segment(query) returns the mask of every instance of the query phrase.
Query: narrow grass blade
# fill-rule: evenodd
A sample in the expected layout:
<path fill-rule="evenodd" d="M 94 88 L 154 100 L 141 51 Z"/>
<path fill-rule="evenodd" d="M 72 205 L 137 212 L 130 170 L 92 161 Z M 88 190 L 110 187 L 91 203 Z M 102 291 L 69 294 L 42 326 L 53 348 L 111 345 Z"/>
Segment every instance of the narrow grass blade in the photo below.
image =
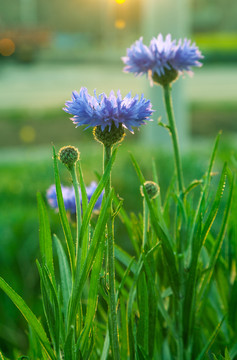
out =
<path fill-rule="evenodd" d="M 130 289 L 128 301 L 127 312 L 128 332 L 128 342 L 129 346 L 130 360 L 135 359 L 136 339 L 136 334 L 134 337 L 134 331 L 133 312 L 133 308 L 135 301 L 137 282 L 143 266 L 142 260 L 142 256 L 140 256 L 137 266 L 137 270 L 135 274 L 134 275 L 134 280 L 131 288 Z"/>
<path fill-rule="evenodd" d="M 207 173 L 206 180 L 206 184 L 208 185 L 210 181 L 211 177 L 211 174 L 213 167 L 216 155 L 219 143 L 220 137 L 222 133 L 222 131 L 220 131 L 217 136 L 215 140 L 215 141 L 213 149 L 211 156 Z"/>
<path fill-rule="evenodd" d="M 51 334 L 52 339 L 54 340 L 54 344 L 56 351 L 57 357 L 59 356 L 60 340 L 60 332 L 61 314 L 59 308 L 59 302 L 57 292 L 55 287 L 51 280 L 50 275 L 46 266 L 41 267 L 37 260 L 37 267 L 38 267 L 41 279 L 41 286 L 44 304 L 45 306 L 45 315 L 49 325 L 49 329 Z"/>
<path fill-rule="evenodd" d="M 42 259 L 48 268 L 55 284 L 54 266 L 53 261 L 53 257 L 52 240 L 50 226 L 47 212 L 45 204 L 42 197 L 40 193 L 37 193 L 37 197 L 39 216 L 40 229 L 39 231 L 40 237 L 39 235 L 40 241 L 40 250 Z"/>
<path fill-rule="evenodd" d="M 162 249 L 163 251 L 166 268 L 169 278 L 171 286 L 175 296 L 179 299 L 179 275 L 177 270 L 175 256 L 172 249 L 171 242 L 167 234 L 162 228 L 157 214 L 144 186 L 145 179 L 141 172 L 141 171 L 134 157 L 131 154 L 132 161 L 138 175 L 140 181 L 143 187 L 143 192 L 150 212 L 151 222 L 157 237 L 161 242 Z"/>
<path fill-rule="evenodd" d="M 0 360 L 10 360 L 8 358 L 3 355 L 1 351 L 0 352 Z"/>
<path fill-rule="evenodd" d="M 79 175 L 80 183 L 81 192 L 82 200 L 82 208 L 83 214 L 85 214 L 88 204 L 88 200 L 87 196 L 86 187 L 85 185 L 80 161 L 76 164 L 78 164 Z"/>
<path fill-rule="evenodd" d="M 57 237 L 58 236 L 54 235 L 54 241 L 58 257 L 59 266 L 60 274 L 60 283 L 61 287 L 64 306 L 64 308 L 65 320 L 67 324 L 67 310 L 70 297 L 72 288 L 72 278 L 71 274 L 70 269 L 66 255 L 60 241 Z"/>
<path fill-rule="evenodd" d="M 134 273 L 137 271 L 137 264 L 135 260 L 133 262 L 133 258 L 127 253 L 117 245 L 116 244 L 114 248 L 115 258 L 123 264 L 127 269 L 131 263 L 131 272 Z"/>
<path fill-rule="evenodd" d="M 104 203 L 101 209 L 100 213 L 90 246 L 85 262 L 81 272 L 79 266 L 77 267 L 77 271 L 75 275 L 75 280 L 71 300 L 69 306 L 69 326 L 73 325 L 75 320 L 79 301 L 82 293 L 83 287 L 88 276 L 92 265 L 95 258 L 98 247 L 102 239 L 102 236 L 104 232 L 106 222 L 108 218 L 109 214 L 108 210 L 111 204 L 112 199 L 113 195 L 113 190 L 111 190 L 110 194 Z"/>
<path fill-rule="evenodd" d="M 223 193 L 225 185 L 226 176 L 227 168 L 227 164 L 225 163 L 223 167 L 223 168 L 219 182 L 218 188 L 216 193 L 215 198 L 213 203 L 209 214 L 207 219 L 204 224 L 202 234 L 202 245 L 203 245 L 207 236 L 214 221 L 218 211 L 220 203 Z"/>
<path fill-rule="evenodd" d="M 192 227 L 190 233 L 190 246 L 192 246 L 193 237 L 195 229 L 197 219 L 200 218 L 201 214 L 203 214 L 204 210 L 205 200 L 207 196 L 209 189 L 210 182 L 211 178 L 211 173 L 213 168 L 214 162 L 216 155 L 220 137 L 221 133 L 220 131 L 216 138 L 211 156 L 207 173 L 204 179 L 204 182 L 198 205 L 196 211 L 193 221 Z"/>
<path fill-rule="evenodd" d="M 95 204 L 99 197 L 109 177 L 111 169 L 115 160 L 115 159 L 117 151 L 116 149 L 114 150 L 102 177 L 101 178 L 97 187 L 92 196 L 83 218 L 81 229 L 78 246 L 81 247 L 83 240 L 84 237 L 87 233 L 88 227 L 92 212 L 94 208 Z M 78 249 L 77 250 L 77 254 L 79 254 L 80 253 Z M 77 260 L 77 266 L 79 265 Z M 81 263 L 80 266 L 82 265 Z"/>
<path fill-rule="evenodd" d="M 185 288 L 185 292 L 183 306 L 183 331 L 184 343 L 187 348 L 189 341 L 192 335 L 195 313 L 194 309 L 196 294 L 197 269 L 198 264 L 199 252 L 200 251 L 199 246 L 201 234 L 201 218 L 198 222 L 198 227 L 195 234 L 195 239 L 193 243 L 192 254 L 191 265 L 190 265 L 188 277 Z"/>
<path fill-rule="evenodd" d="M 101 242 L 98 249 L 93 266 L 90 279 L 90 287 L 88 296 L 87 301 L 87 311 L 85 321 L 85 326 L 82 334 L 78 341 L 78 345 L 80 348 L 82 355 L 85 354 L 85 351 L 88 346 L 87 345 L 89 333 L 91 329 L 93 326 L 93 321 L 95 316 L 97 304 L 98 290 L 99 279 L 100 273 L 102 266 L 104 249 L 105 245 L 105 237 Z"/>
<path fill-rule="evenodd" d="M 135 260 L 136 259 L 132 258 L 124 274 L 123 275 L 122 279 L 119 285 L 116 296 L 116 301 L 118 302 L 119 297 L 123 289 L 125 284 L 128 277 L 129 272 L 130 272 L 132 267 Z"/>
<path fill-rule="evenodd" d="M 156 328 L 157 314 L 157 310 L 158 306 L 163 305 L 163 301 L 161 298 L 160 300 L 162 304 L 159 303 L 156 295 L 156 291 L 157 286 L 155 283 L 154 278 L 152 278 L 152 272 L 150 264 L 149 256 L 144 254 L 143 255 L 143 260 L 146 274 L 147 278 L 147 283 L 148 305 L 149 312 L 148 325 L 148 350 L 144 345 L 144 349 L 148 352 L 150 358 L 153 358 L 154 347 L 155 345 L 155 341 L 159 341 L 155 338 Z"/>
<path fill-rule="evenodd" d="M 139 257 L 140 253 L 139 247 L 138 245 L 136 236 L 134 235 L 133 226 L 133 225 L 129 217 L 123 207 L 122 206 L 119 212 L 119 217 L 122 222 L 125 226 L 127 230 L 130 239 L 131 239 L 133 247 L 138 257 Z M 117 207 L 119 204 L 119 200 L 116 196 L 113 201 Z"/>
<path fill-rule="evenodd" d="M 146 273 L 142 272 L 139 279 L 137 289 L 137 298 L 139 314 L 140 314 L 139 319 L 137 330 L 137 339 L 138 345 L 141 345 L 142 349 L 143 347 L 147 354 L 148 352 L 148 341 L 149 323 L 149 319 L 148 298 L 148 293 L 146 279 L 145 274 Z"/>
<path fill-rule="evenodd" d="M 75 341 L 74 343 L 75 334 L 74 327 L 71 327 L 65 342 L 64 347 L 64 360 L 76 360 Z"/>
<path fill-rule="evenodd" d="M 125 305 L 126 301 L 125 298 L 121 297 L 120 300 L 120 314 L 121 318 L 120 333 L 120 339 L 122 339 L 121 344 L 121 358 L 123 359 L 127 359 L 128 357 L 128 330 L 127 326 L 126 309 Z"/>
<path fill-rule="evenodd" d="M 49 359 L 56 360 L 56 358 L 50 344 L 46 334 L 41 324 L 33 313 L 29 308 L 24 301 L 2 278 L 0 278 L 0 287 L 8 296 L 13 302 L 20 311 L 26 320 L 38 336 L 42 346 L 45 350 L 47 353 L 49 357 Z"/>
<path fill-rule="evenodd" d="M 202 184 L 203 184 L 203 180 L 193 180 L 185 190 L 184 193 L 184 197 L 188 195 L 190 191 L 197 187 L 198 186 Z"/>
<path fill-rule="evenodd" d="M 67 246 L 71 269 L 72 274 L 74 274 L 75 264 L 75 248 L 73 239 L 69 223 L 67 217 L 63 199 L 60 180 L 58 168 L 57 157 L 55 150 L 53 146 L 53 150 L 54 170 L 55 182 L 57 198 L 59 213 L 61 222 L 65 237 L 66 244 Z"/>
<path fill-rule="evenodd" d="M 231 181 L 228 199 L 227 202 L 225 211 L 220 229 L 211 254 L 208 269 L 203 279 L 201 287 L 198 296 L 198 303 L 207 293 L 212 276 L 214 271 L 215 265 L 217 261 L 223 242 L 227 227 L 233 196 L 233 192 L 234 188 L 235 178 L 233 177 Z"/>
<path fill-rule="evenodd" d="M 198 356 L 196 360 L 200 360 L 204 359 L 205 355 L 210 348 L 219 332 L 222 325 L 224 321 L 225 317 L 223 317 L 223 318 L 219 323 L 212 334 L 207 342 L 204 347 L 200 354 Z"/>

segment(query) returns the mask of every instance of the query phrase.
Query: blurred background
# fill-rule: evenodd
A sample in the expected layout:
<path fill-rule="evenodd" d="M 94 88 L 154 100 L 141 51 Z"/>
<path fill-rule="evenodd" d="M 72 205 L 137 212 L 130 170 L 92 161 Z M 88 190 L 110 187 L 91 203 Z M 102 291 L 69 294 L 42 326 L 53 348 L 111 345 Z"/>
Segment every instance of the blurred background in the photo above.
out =
<path fill-rule="evenodd" d="M 174 84 L 174 105 L 180 136 L 186 183 L 194 178 L 200 178 L 205 171 L 212 143 L 219 130 L 223 130 L 217 165 L 227 159 L 232 170 L 236 172 L 237 95 L 237 2 L 230 0 L 117 0 L 14 0 L 8 1 L 0 0 L 0 7 L 0 274 L 26 301 L 38 316 L 42 314 L 40 306 L 39 283 L 35 261 L 38 254 L 38 219 L 35 192 L 40 191 L 44 196 L 47 189 L 53 182 L 52 154 L 51 143 L 55 144 L 57 150 L 62 146 L 71 144 L 78 147 L 81 152 L 81 159 L 86 185 L 96 179 L 95 171 L 102 173 L 102 147 L 94 141 L 90 130 L 75 129 L 67 114 L 62 111 L 65 101 L 70 100 L 71 92 L 86 86 L 91 94 L 96 87 L 98 93 L 103 91 L 108 94 L 111 89 L 120 90 L 124 97 L 131 90 L 133 95 L 144 93 L 145 97 L 150 98 L 156 111 L 153 122 L 133 135 L 128 134 L 119 152 L 114 170 L 113 183 L 120 196 L 124 198 L 124 207 L 129 212 L 139 213 L 142 203 L 139 193 L 139 184 L 129 158 L 128 151 L 132 151 L 138 160 L 147 178 L 151 179 L 151 164 L 147 159 L 155 158 L 159 174 L 162 197 L 173 173 L 173 164 L 170 151 L 171 143 L 165 129 L 157 126 L 157 118 L 165 116 L 159 87 L 151 88 L 146 77 L 137 78 L 122 72 L 123 64 L 120 58 L 126 54 L 126 49 L 142 35 L 146 44 L 161 31 L 165 35 L 170 32 L 174 38 L 188 37 L 195 41 L 205 56 L 203 68 L 196 69 L 193 79 L 186 75 Z M 4 294 L 0 292 L 0 348 L 6 355 L 17 356 L 16 348 L 24 351 L 27 347 L 26 322 Z M 49 209 L 52 231 L 62 236 L 57 215 Z M 119 244 L 129 250 L 126 234 L 122 228 L 117 233 L 124 235 L 119 238 Z M 66 171 L 60 167 L 62 182 L 70 186 L 70 179 Z"/>

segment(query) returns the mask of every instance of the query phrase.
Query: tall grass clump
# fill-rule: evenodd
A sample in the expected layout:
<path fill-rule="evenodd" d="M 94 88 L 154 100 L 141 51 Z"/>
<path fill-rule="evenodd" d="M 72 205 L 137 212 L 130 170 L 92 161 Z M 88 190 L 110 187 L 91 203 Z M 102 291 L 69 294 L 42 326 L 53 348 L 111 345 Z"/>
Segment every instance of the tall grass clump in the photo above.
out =
<path fill-rule="evenodd" d="M 174 172 L 165 195 L 160 186 L 155 162 L 151 160 L 152 179 L 146 179 L 135 157 L 131 154 L 131 162 L 141 184 L 136 194 L 143 199 L 143 214 L 128 214 L 123 207 L 123 202 L 112 186 L 112 170 L 116 155 L 124 139 L 126 129 L 133 133 L 133 127 L 139 127 L 149 121 L 153 111 L 150 101 L 138 96 L 132 97 L 130 93 L 123 98 L 118 90 L 117 97 L 112 90 L 108 97 L 104 94 L 91 96 L 83 86 L 79 93 L 73 92 L 71 101 L 66 102 L 64 110 L 73 116 L 73 123 L 79 126 L 93 127 L 94 139 L 103 145 L 103 173 L 98 176 L 98 185 L 93 183 L 93 190 L 86 187 L 80 162 L 79 150 L 72 146 L 65 146 L 57 153 L 53 147 L 55 185 L 48 190 L 47 197 L 50 206 L 57 209 L 64 235 L 64 240 L 51 232 L 46 204 L 41 194 L 37 194 L 40 228 L 40 259 L 36 263 L 39 271 L 43 314 L 38 318 L 29 308 L 24 301 L 4 280 L 0 278 L 0 286 L 19 309 L 29 324 L 29 349 L 25 359 L 77 360 L 82 359 L 168 359 L 188 360 L 195 359 L 237 359 L 237 342 L 235 336 L 237 328 L 235 302 L 237 293 L 235 265 L 237 260 L 234 227 L 228 227 L 235 180 L 226 162 L 218 174 L 213 171 L 220 135 L 215 140 L 208 167 L 202 178 L 186 183 L 186 177 L 183 172 L 174 113 L 172 105 L 172 85 L 184 71 L 191 73 L 191 67 L 200 67 L 202 56 L 196 45 L 185 39 L 177 42 L 168 35 L 165 39 L 161 35 L 152 39 L 149 47 L 143 44 L 142 38 L 132 45 L 123 59 L 126 71 L 138 75 L 147 74 L 152 84 L 162 86 L 167 116 L 167 124 L 160 124 L 169 130 L 173 148 Z M 121 221 L 127 232 L 133 249 L 131 253 L 126 252 L 119 246 L 120 240 L 114 229 L 116 219 Z M 65 165 L 71 175 L 72 187 L 68 189 L 61 184 L 58 166 L 58 159 Z M 73 232 L 72 221 L 77 228 Z M 1 352 L 0 358 L 7 359 Z"/>

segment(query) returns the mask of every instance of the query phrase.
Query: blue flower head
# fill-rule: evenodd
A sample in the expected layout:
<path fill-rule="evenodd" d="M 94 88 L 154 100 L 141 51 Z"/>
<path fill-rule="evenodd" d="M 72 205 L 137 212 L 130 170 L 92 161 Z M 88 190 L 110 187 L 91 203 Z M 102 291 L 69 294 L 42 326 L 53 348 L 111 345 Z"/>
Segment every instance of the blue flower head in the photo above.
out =
<path fill-rule="evenodd" d="M 182 73 L 185 71 L 192 75 L 191 67 L 199 67 L 203 65 L 200 61 L 203 57 L 195 43 L 191 44 L 191 41 L 186 39 L 177 41 L 171 39 L 171 35 L 169 33 L 164 40 L 162 34 L 159 34 L 157 38 L 153 38 L 150 43 L 149 47 L 143 44 L 143 39 L 141 38 L 132 45 L 131 48 L 127 49 L 127 56 L 122 58 L 122 59 L 125 64 L 124 71 L 133 73 L 136 75 L 148 74 L 151 79 L 157 77 L 168 76 L 169 72 L 173 72 L 174 76 L 177 77 L 178 73 Z"/>
<path fill-rule="evenodd" d="M 66 211 L 68 211 L 72 214 L 76 213 L 75 192 L 73 186 L 69 187 L 64 186 L 62 185 L 61 187 L 62 191 L 63 199 Z M 53 208 L 57 210 L 58 209 L 58 205 L 55 185 L 51 185 L 46 194 L 49 205 Z M 97 187 L 97 183 L 93 181 L 86 189 L 87 197 L 89 202 L 93 194 Z M 95 205 L 94 210 L 95 211 L 100 209 L 103 197 L 103 192 L 102 192 L 99 197 Z M 81 196 L 81 190 L 79 187 L 79 192 Z"/>
<path fill-rule="evenodd" d="M 117 128 L 121 127 L 126 128 L 133 133 L 132 127 L 138 127 L 143 124 L 145 124 L 145 120 L 150 121 L 150 117 L 153 112 L 151 103 L 142 96 L 139 101 L 139 96 L 132 97 L 130 92 L 123 99 L 119 91 L 117 91 L 117 98 L 112 90 L 108 98 L 104 92 L 97 97 L 95 89 L 94 91 L 94 96 L 89 95 L 87 88 L 82 87 L 79 93 L 75 91 L 72 94 L 72 100 L 65 103 L 66 106 L 63 110 L 68 113 L 74 115 L 71 119 L 76 126 L 77 127 L 81 125 L 87 125 L 87 127 L 100 127 L 103 132 L 107 126 L 110 132 L 112 126 Z"/>

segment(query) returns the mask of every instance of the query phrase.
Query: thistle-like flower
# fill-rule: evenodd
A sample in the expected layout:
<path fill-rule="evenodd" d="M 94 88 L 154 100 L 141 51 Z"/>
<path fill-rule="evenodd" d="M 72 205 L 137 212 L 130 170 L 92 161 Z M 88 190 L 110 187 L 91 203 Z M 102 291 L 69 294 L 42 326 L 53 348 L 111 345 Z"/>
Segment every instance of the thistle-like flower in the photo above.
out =
<path fill-rule="evenodd" d="M 65 186 L 61 186 L 65 209 L 71 213 L 71 214 L 75 214 L 76 212 L 75 192 L 73 186 L 69 187 Z M 48 203 L 51 207 L 57 210 L 58 209 L 58 205 L 55 185 L 51 185 L 46 194 Z M 93 194 L 97 187 L 97 183 L 93 181 L 92 181 L 90 185 L 86 188 L 87 197 L 89 202 Z M 95 211 L 100 209 L 103 197 L 103 192 L 102 192 L 97 201 L 95 205 L 94 210 Z M 81 196 L 81 191 L 79 187 L 79 192 Z"/>
<path fill-rule="evenodd" d="M 117 128 L 121 127 L 126 128 L 133 133 L 132 127 L 138 127 L 143 124 L 145 124 L 145 120 L 150 121 L 150 117 L 153 112 L 151 103 L 142 96 L 139 101 L 139 96 L 132 97 L 130 92 L 123 99 L 119 91 L 117 91 L 117 98 L 112 90 L 108 98 L 104 93 L 97 96 L 94 89 L 94 96 L 89 95 L 86 88 L 82 87 L 79 93 L 75 91 L 72 94 L 72 100 L 65 103 L 66 107 L 63 110 L 68 113 L 74 115 L 71 119 L 76 126 L 77 127 L 81 125 L 87 125 L 87 127 L 100 127 L 103 132 L 107 126 L 108 131 L 110 131 L 113 124 Z"/>
<path fill-rule="evenodd" d="M 153 38 L 150 43 L 149 47 L 143 44 L 143 41 L 142 37 L 131 46 L 127 51 L 127 56 L 121 58 L 125 64 L 124 71 L 133 73 L 136 75 L 148 74 L 149 78 L 154 81 L 164 85 L 173 81 L 178 77 L 179 73 L 188 72 L 191 76 L 192 72 L 191 67 L 199 67 L 203 64 L 199 62 L 203 57 L 197 46 L 193 42 L 191 45 L 191 40 L 184 39 L 183 42 L 180 38 L 178 41 L 171 39 L 171 35 L 169 33 L 164 40 L 162 34 L 159 34 L 157 38 Z"/>

